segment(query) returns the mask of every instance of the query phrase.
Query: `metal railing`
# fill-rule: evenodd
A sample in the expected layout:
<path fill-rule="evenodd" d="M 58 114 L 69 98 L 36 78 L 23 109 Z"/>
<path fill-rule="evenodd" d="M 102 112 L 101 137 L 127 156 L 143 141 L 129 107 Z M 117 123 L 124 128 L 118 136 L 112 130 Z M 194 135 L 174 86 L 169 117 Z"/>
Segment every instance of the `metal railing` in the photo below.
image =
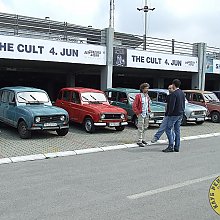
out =
<path fill-rule="evenodd" d="M 13 35 L 25 37 L 54 40 L 57 41 L 64 41 L 76 43 L 91 44 L 101 45 L 105 45 L 106 41 L 106 36 L 105 30 L 96 29 L 91 27 L 85 27 L 64 22 L 53 21 L 47 18 L 43 19 L 36 18 L 12 14 L 0 13 L 0 35 Z M 146 51 L 152 52 L 165 53 L 171 54 L 193 56 L 198 56 L 198 49 L 197 44 L 182 42 L 171 39 L 170 40 L 159 38 L 150 37 L 146 37 Z M 144 46 L 145 40 L 143 36 L 124 33 L 114 32 L 114 46 L 119 47 L 135 49 L 139 50 L 143 50 L 145 45 Z M 212 47 L 207 46 L 207 54 L 211 56 L 215 59 L 220 59 L 220 48 Z"/>

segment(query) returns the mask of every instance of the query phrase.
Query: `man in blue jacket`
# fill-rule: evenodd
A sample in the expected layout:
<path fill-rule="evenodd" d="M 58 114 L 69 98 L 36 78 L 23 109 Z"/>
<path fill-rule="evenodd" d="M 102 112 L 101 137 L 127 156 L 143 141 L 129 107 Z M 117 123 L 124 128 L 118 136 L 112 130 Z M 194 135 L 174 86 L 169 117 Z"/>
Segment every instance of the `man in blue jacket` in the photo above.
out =
<path fill-rule="evenodd" d="M 185 96 L 183 92 L 180 88 L 181 82 L 179 79 L 174 79 L 176 80 L 173 80 L 172 84 L 174 91 L 169 97 L 167 104 L 167 109 L 165 114 L 167 117 L 167 124 L 166 129 L 165 131 L 168 138 L 169 144 L 167 148 L 162 151 L 165 152 L 179 152 L 180 144 L 180 127 L 185 108 Z M 174 139 L 172 133 L 172 129 L 174 129 L 175 136 L 175 140 Z M 174 146 L 174 141 L 175 143 L 175 145 Z"/>

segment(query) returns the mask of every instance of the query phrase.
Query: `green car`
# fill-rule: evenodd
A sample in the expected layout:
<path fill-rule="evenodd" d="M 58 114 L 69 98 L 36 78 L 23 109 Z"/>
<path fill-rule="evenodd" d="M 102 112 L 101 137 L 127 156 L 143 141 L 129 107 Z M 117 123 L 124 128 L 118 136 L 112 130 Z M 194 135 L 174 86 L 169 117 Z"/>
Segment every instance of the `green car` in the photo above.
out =
<path fill-rule="evenodd" d="M 106 95 L 108 99 L 111 104 L 122 108 L 126 110 L 128 115 L 128 121 L 129 121 L 135 124 L 136 127 L 137 125 L 138 120 L 136 114 L 133 112 L 132 107 L 133 102 L 135 98 L 136 94 L 140 93 L 140 91 L 135 89 L 125 88 L 110 88 L 105 91 Z M 150 124 L 161 124 L 165 114 L 165 107 L 157 104 L 153 102 L 151 102 L 150 106 L 151 110 L 150 117 Z"/>

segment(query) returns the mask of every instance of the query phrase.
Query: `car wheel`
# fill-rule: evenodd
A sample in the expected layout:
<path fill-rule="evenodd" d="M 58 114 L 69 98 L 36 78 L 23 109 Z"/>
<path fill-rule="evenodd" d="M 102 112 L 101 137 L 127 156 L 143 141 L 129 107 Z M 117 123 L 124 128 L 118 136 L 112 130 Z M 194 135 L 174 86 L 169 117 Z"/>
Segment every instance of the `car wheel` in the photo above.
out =
<path fill-rule="evenodd" d="M 133 119 L 133 123 L 136 128 L 138 128 L 138 120 L 137 116 L 134 116 Z"/>
<path fill-rule="evenodd" d="M 84 128 L 87 133 L 93 133 L 95 130 L 95 128 L 93 120 L 90 118 L 86 118 L 84 122 Z"/>
<path fill-rule="evenodd" d="M 216 123 L 220 122 L 220 116 L 219 112 L 213 112 L 211 115 L 211 121 L 215 123 Z"/>
<path fill-rule="evenodd" d="M 184 115 L 182 119 L 181 125 L 185 126 L 186 124 L 187 126 L 187 119 L 185 115 Z"/>
<path fill-rule="evenodd" d="M 114 128 L 118 131 L 123 131 L 125 128 L 125 126 L 118 126 Z"/>
<path fill-rule="evenodd" d="M 59 137 L 60 136 L 64 136 L 68 133 L 69 129 L 67 128 L 62 129 L 56 130 L 56 131 Z"/>
<path fill-rule="evenodd" d="M 28 128 L 27 124 L 23 121 L 21 121 L 18 126 L 18 131 L 20 138 L 25 139 L 27 139 L 31 137 L 31 132 L 32 131 L 28 130 Z"/>
<path fill-rule="evenodd" d="M 198 125 L 201 125 L 205 122 L 203 121 L 196 121 L 197 126 Z"/>

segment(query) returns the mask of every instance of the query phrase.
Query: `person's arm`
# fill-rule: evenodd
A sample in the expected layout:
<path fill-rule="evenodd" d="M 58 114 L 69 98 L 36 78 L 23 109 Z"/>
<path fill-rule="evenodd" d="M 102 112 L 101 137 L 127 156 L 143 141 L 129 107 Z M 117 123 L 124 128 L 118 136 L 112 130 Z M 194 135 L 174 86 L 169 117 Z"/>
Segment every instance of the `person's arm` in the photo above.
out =
<path fill-rule="evenodd" d="M 139 98 L 137 94 L 135 97 L 134 103 L 133 101 L 132 109 L 137 116 L 140 114 L 138 108 L 138 100 Z"/>
<path fill-rule="evenodd" d="M 172 113 L 173 113 L 176 102 L 176 96 L 177 95 L 174 94 L 170 95 L 170 96 L 168 104 L 169 105 L 168 108 L 168 116 L 172 115 Z"/>

